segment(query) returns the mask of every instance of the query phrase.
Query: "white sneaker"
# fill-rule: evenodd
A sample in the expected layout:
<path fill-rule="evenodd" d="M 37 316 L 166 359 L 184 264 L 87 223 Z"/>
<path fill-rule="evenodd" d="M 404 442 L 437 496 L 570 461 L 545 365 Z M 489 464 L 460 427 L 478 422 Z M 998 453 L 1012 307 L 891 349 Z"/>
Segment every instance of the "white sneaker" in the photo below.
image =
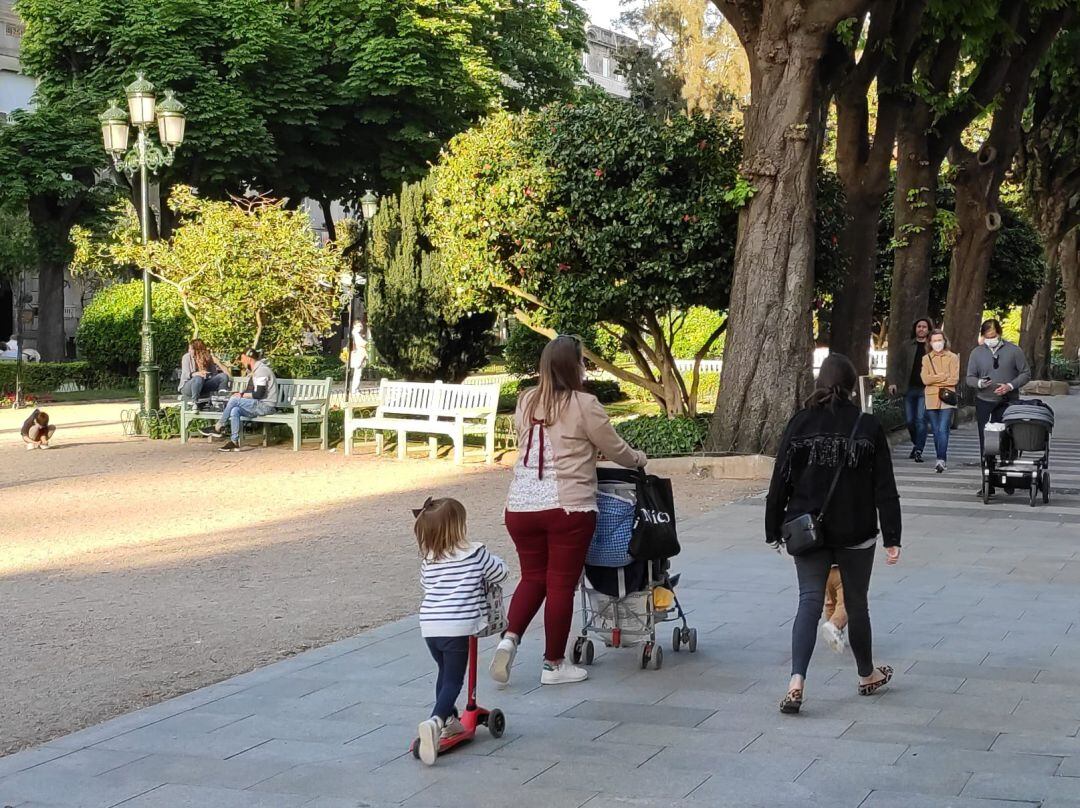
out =
<path fill-rule="evenodd" d="M 464 733 L 466 729 L 457 716 L 451 716 L 445 723 L 441 731 L 441 738 L 446 739 Z"/>
<path fill-rule="evenodd" d="M 50 445 L 46 442 L 44 442 L 40 444 L 40 448 L 43 449 L 50 449 Z"/>
<path fill-rule="evenodd" d="M 557 664 L 544 661 L 541 679 L 541 685 L 551 685 L 582 682 L 588 678 L 588 671 L 584 668 L 573 665 L 565 660 Z"/>
<path fill-rule="evenodd" d="M 941 460 L 938 460 L 935 467 L 936 473 L 942 473 L 947 470 L 947 466 L 945 462 Z"/>
<path fill-rule="evenodd" d="M 35 449 L 36 448 L 37 448 L 35 444 L 29 442 L 26 446 L 26 450 L 30 451 Z"/>
<path fill-rule="evenodd" d="M 842 653 L 845 649 L 845 640 L 842 630 L 829 621 L 825 621 L 821 626 L 820 633 L 822 639 L 831 650 L 836 653 Z"/>
<path fill-rule="evenodd" d="M 497 683 L 503 685 L 509 684 L 512 664 L 518 649 L 518 643 L 513 638 L 503 637 L 498 644 L 489 667 L 490 676 Z"/>
<path fill-rule="evenodd" d="M 433 765 L 438 757 L 439 747 L 444 723 L 437 717 L 432 717 L 418 725 L 419 750 L 419 759 L 427 765 Z"/>

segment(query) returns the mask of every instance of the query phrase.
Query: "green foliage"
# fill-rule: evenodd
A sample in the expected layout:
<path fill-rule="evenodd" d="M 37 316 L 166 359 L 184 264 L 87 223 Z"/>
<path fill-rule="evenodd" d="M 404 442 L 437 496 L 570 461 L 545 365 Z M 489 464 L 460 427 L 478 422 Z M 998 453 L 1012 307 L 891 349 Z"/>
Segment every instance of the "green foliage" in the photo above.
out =
<path fill-rule="evenodd" d="M 633 447 L 644 452 L 651 458 L 688 455 L 701 449 L 708 431 L 709 416 L 685 417 L 670 418 L 664 415 L 639 417 L 618 423 L 615 429 Z"/>
<path fill-rule="evenodd" d="M 0 208 L 0 280 L 16 279 L 20 274 L 36 267 L 38 258 L 36 240 L 26 211 L 25 206 L 17 206 L 10 212 Z"/>
<path fill-rule="evenodd" d="M 134 266 L 145 269 L 176 291 L 196 335 L 221 354 L 236 356 L 246 347 L 258 347 L 268 356 L 285 356 L 297 352 L 305 332 L 327 333 L 338 308 L 333 284 L 341 264 L 337 250 L 316 244 L 307 212 L 287 209 L 282 203 L 262 197 L 242 202 L 202 200 L 190 187 L 176 187 L 169 202 L 180 221 L 169 240 L 141 244 L 133 215 L 121 217 L 108 241 L 96 243 L 88 229 L 74 228 L 72 239 L 76 246 L 73 274 L 100 271 L 101 265 Z"/>
<path fill-rule="evenodd" d="M 515 411 L 519 390 L 519 382 L 515 380 L 502 384 L 500 390 L 498 409 L 498 413 L 511 413 Z"/>
<path fill-rule="evenodd" d="M 130 281 L 109 286 L 97 294 L 86 307 L 76 333 L 78 355 L 92 367 L 132 377 L 140 360 L 143 301 L 143 285 L 141 281 Z M 153 287 L 154 315 L 153 319 L 156 359 L 164 374 L 179 366 L 182 354 L 186 351 L 191 326 L 185 315 L 180 297 L 173 288 L 156 282 Z"/>
<path fill-rule="evenodd" d="M 25 362 L 21 363 L 22 388 L 25 393 L 43 394 L 55 392 L 68 381 L 86 387 L 93 387 L 97 377 L 89 363 L 80 361 L 61 363 L 39 362 Z M 15 393 L 17 362 L 0 362 L 0 395 Z"/>
<path fill-rule="evenodd" d="M 368 319 L 373 341 L 381 359 L 397 373 L 410 380 L 460 382 L 471 371 L 483 366 L 494 346 L 493 326 L 496 316 L 490 312 L 455 311 L 450 288 L 439 253 L 432 248 L 428 234 L 430 225 L 426 199 L 430 188 L 430 179 L 423 182 L 403 185 L 399 196 L 385 198 L 372 222 L 365 258 L 368 270 Z"/>
<path fill-rule="evenodd" d="M 626 397 L 617 381 L 605 379 L 587 379 L 584 384 L 584 390 L 593 395 L 603 404 L 609 404 L 624 400 Z M 518 382 L 517 390 L 522 391 L 537 386 L 539 379 L 535 376 L 522 379 Z"/>
<path fill-rule="evenodd" d="M 541 354 L 549 340 L 544 336 L 521 324 L 515 320 L 511 320 L 509 327 L 508 338 L 503 350 L 503 355 L 507 372 L 517 375 L 525 375 L 537 373 Z"/>
<path fill-rule="evenodd" d="M 1052 380 L 1072 381 L 1080 377 L 1080 367 L 1075 359 L 1071 360 L 1066 357 L 1059 351 L 1053 351 L 1051 355 L 1050 366 L 1050 374 Z"/>
<path fill-rule="evenodd" d="M 873 396 L 872 403 L 873 413 L 881 423 L 886 432 L 892 431 L 903 426 L 906 422 L 902 399 L 888 396 L 884 389 L 878 389 Z"/>
<path fill-rule="evenodd" d="M 723 312 L 730 292 L 738 211 L 729 192 L 740 187 L 741 131 L 730 121 L 698 115 L 658 118 L 639 107 L 587 93 L 576 103 L 554 104 L 535 114 L 497 114 L 452 141 L 434 170 L 434 238 L 457 290 L 457 305 L 463 310 L 488 309 L 513 313 L 520 322 L 542 333 L 565 331 L 567 322 L 598 324 L 621 335 L 625 346 L 636 350 L 635 380 L 672 411 L 692 411 L 695 405 L 675 386 L 662 384 L 669 340 L 675 338 L 662 324 L 677 313 L 699 306 Z M 826 196 L 825 234 L 818 251 L 824 279 L 840 273 L 835 239 L 837 208 Z M 691 357 L 701 344 L 684 347 Z"/>
<path fill-rule="evenodd" d="M 1038 235 L 1019 206 L 1006 201 L 1000 208 L 1003 223 L 995 245 L 987 280 L 987 298 L 984 304 L 986 309 L 1001 312 L 1029 303 L 1042 284 L 1045 273 L 1043 249 Z M 938 215 L 935 220 L 935 235 L 931 260 L 930 302 L 928 315 L 939 323 L 944 311 L 948 289 L 951 252 L 955 237 L 955 197 L 951 187 L 943 185 L 937 192 Z M 879 222 L 878 257 L 875 279 L 875 319 L 880 323 L 889 311 L 895 244 L 893 240 L 894 215 L 893 200 L 894 194 L 890 191 L 885 197 Z"/>
<path fill-rule="evenodd" d="M 727 320 L 725 315 L 705 307 L 695 306 L 686 311 L 684 315 L 675 315 L 672 319 L 677 327 L 671 342 L 672 351 L 675 357 L 681 359 L 692 359 L 711 334 Z M 714 341 L 704 357 L 706 359 L 717 359 L 723 356 L 724 334 Z"/>
<path fill-rule="evenodd" d="M 339 359 L 318 354 L 302 354 L 298 355 L 269 356 L 269 361 L 275 373 L 279 378 L 302 379 L 324 379 L 328 377 L 336 381 L 343 381 L 345 366 Z"/>

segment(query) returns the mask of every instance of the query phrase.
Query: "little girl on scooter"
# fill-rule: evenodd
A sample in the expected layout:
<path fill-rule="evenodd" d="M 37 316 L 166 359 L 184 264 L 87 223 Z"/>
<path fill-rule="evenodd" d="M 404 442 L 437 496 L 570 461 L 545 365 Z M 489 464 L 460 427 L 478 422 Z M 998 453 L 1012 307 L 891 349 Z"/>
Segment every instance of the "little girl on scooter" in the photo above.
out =
<path fill-rule="evenodd" d="M 466 537 L 466 510 L 459 501 L 449 498 L 433 499 L 429 497 L 421 509 L 413 511 L 415 518 L 414 530 L 421 558 L 421 582 L 424 594 L 420 610 L 421 633 L 438 667 L 436 686 L 436 702 L 431 717 L 418 726 L 419 757 L 425 764 L 432 765 L 436 761 L 442 739 L 465 732 L 455 705 L 463 686 L 469 658 L 469 638 L 485 628 L 485 586 L 500 584 L 508 577 L 505 561 L 488 551 L 483 544 L 468 541 Z"/>

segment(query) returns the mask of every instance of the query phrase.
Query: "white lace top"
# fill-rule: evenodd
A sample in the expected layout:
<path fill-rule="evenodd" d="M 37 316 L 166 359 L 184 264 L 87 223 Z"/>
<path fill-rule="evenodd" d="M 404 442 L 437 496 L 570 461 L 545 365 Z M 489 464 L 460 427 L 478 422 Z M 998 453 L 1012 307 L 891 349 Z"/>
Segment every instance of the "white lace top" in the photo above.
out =
<path fill-rule="evenodd" d="M 519 445 L 526 450 L 519 453 L 519 457 L 514 469 L 514 476 L 510 488 L 507 503 L 507 510 L 514 512 L 535 512 L 560 508 L 557 481 L 552 444 L 541 424 L 534 424 L 531 428 L 531 433 L 523 442 L 519 437 Z"/>

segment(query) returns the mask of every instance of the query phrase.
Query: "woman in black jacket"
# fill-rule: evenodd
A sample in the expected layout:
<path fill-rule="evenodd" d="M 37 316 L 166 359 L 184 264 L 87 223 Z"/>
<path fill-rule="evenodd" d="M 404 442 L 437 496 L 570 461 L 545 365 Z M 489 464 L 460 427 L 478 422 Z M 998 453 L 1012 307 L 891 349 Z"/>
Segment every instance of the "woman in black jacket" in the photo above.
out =
<path fill-rule="evenodd" d="M 901 516 L 889 445 L 883 429 L 875 416 L 863 414 L 852 400 L 858 376 L 849 359 L 834 353 L 824 361 L 814 390 L 805 407 L 789 421 L 776 459 L 766 505 L 766 541 L 779 552 L 784 523 L 803 515 L 820 513 L 839 466 L 839 479 L 823 520 L 824 547 L 794 557 L 800 591 L 798 611 L 792 629 L 792 674 L 788 693 L 779 706 L 784 713 L 798 713 L 802 703 L 805 678 L 815 643 L 830 567 L 839 566 L 848 618 L 849 642 L 857 663 L 860 695 L 870 695 L 889 682 L 893 672 L 888 666 L 874 667 L 867 596 L 880 524 L 888 564 L 896 564 L 900 556 Z"/>

